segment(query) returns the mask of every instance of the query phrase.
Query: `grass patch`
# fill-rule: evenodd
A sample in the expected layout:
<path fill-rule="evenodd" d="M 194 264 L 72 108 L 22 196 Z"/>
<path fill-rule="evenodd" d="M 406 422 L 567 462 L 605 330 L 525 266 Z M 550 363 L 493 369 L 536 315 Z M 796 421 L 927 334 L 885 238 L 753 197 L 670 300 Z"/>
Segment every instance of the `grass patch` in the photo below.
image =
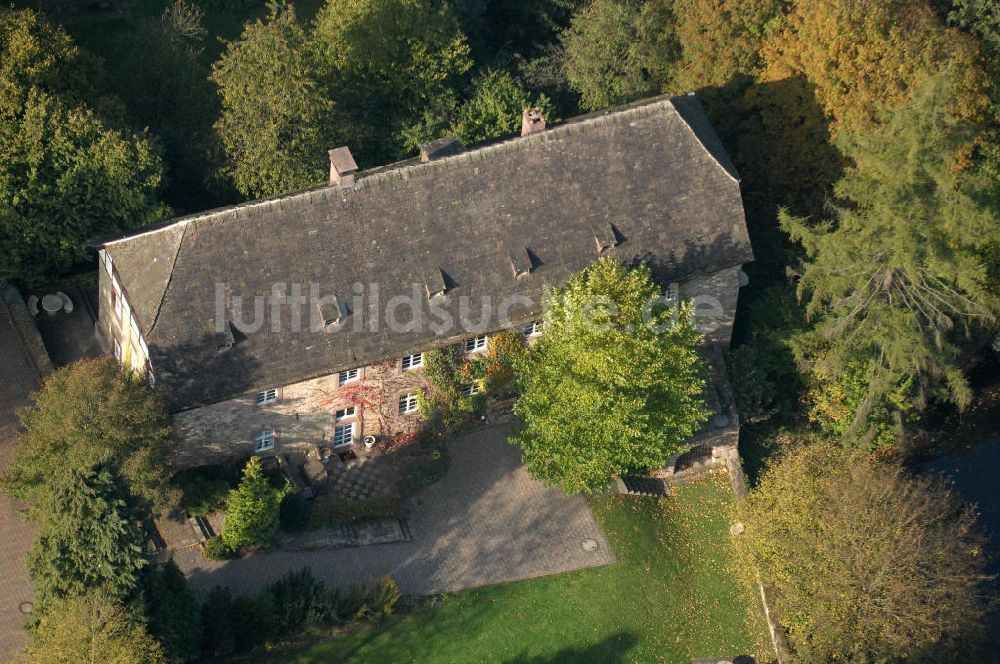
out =
<path fill-rule="evenodd" d="M 603 497 L 592 500 L 593 509 L 620 561 L 611 566 L 462 592 L 446 597 L 439 606 L 396 618 L 380 626 L 324 641 L 271 661 L 302 664 L 337 661 L 374 663 L 419 662 L 449 663 L 482 662 L 687 662 L 691 657 L 732 656 L 742 653 L 768 655 L 767 637 L 761 612 L 751 588 L 740 583 L 730 568 L 729 514 L 733 502 L 726 477 L 719 476 L 680 488 L 677 497 L 659 502 L 648 499 Z"/>

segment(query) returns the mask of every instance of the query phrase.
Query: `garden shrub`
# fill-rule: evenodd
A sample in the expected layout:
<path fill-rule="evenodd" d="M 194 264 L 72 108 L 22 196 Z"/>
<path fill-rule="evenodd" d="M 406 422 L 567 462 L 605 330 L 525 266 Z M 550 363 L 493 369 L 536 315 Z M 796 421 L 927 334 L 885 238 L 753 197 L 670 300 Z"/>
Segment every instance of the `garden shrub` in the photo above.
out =
<path fill-rule="evenodd" d="M 202 650 L 202 628 L 201 605 L 178 566 L 172 558 L 158 569 L 152 569 L 146 574 L 144 599 L 149 631 L 160 643 L 169 660 L 175 662 L 187 662 L 197 660 Z"/>
<path fill-rule="evenodd" d="M 205 557 L 210 560 L 228 560 L 237 557 L 237 552 L 227 546 L 222 537 L 215 537 L 205 541 L 202 546 Z"/>
<path fill-rule="evenodd" d="M 353 584 L 347 600 L 344 606 L 345 616 L 356 621 L 374 620 L 391 616 L 401 596 L 396 583 L 391 576 L 387 575 L 379 579 Z"/>
<path fill-rule="evenodd" d="M 313 576 L 310 567 L 304 567 L 297 571 L 290 572 L 269 587 L 270 592 L 273 597 L 278 630 L 281 635 L 290 635 L 303 629 L 314 629 L 331 625 L 337 620 L 338 594 Z"/>
<path fill-rule="evenodd" d="M 270 590 L 265 590 L 252 597 L 237 597 L 232 600 L 231 611 L 231 618 L 238 652 L 246 652 L 260 645 L 273 641 L 278 635 L 277 613 L 275 599 Z"/>
<path fill-rule="evenodd" d="M 247 458 L 243 458 L 233 463 L 204 465 L 180 470 L 171 478 L 171 482 L 181 493 L 181 505 L 189 516 L 203 516 L 223 508 L 230 490 L 238 486 Z"/>
<path fill-rule="evenodd" d="M 392 496 L 385 496 L 361 500 L 349 500 L 330 495 L 321 495 L 315 499 L 309 511 L 308 520 L 308 527 L 313 530 L 341 524 L 356 523 L 378 520 L 403 519 L 406 514 L 399 499 Z"/>
<path fill-rule="evenodd" d="M 298 491 L 288 491 L 280 503 L 279 517 L 280 529 L 289 532 L 300 532 L 306 529 L 308 525 L 310 510 L 310 504 Z"/>
<path fill-rule="evenodd" d="M 752 424 L 764 421 L 773 416 L 778 410 L 775 404 L 775 394 L 779 391 L 763 367 L 759 355 L 759 347 L 752 343 L 741 345 L 730 354 L 731 365 L 732 385 L 741 421 L 747 424 Z"/>
<path fill-rule="evenodd" d="M 222 538 L 227 546 L 234 551 L 244 546 L 264 543 L 271 539 L 277 531 L 279 524 L 279 515 L 282 492 L 275 488 L 264 474 L 262 463 L 260 457 L 252 457 L 245 467 L 243 477 L 238 488 L 231 491 L 227 499 L 227 512 L 223 527 Z"/>
<path fill-rule="evenodd" d="M 236 637 L 232 619 L 232 597 L 228 589 L 218 585 L 213 587 L 202 607 L 202 652 L 204 660 L 211 661 L 231 655 L 236 651 Z"/>

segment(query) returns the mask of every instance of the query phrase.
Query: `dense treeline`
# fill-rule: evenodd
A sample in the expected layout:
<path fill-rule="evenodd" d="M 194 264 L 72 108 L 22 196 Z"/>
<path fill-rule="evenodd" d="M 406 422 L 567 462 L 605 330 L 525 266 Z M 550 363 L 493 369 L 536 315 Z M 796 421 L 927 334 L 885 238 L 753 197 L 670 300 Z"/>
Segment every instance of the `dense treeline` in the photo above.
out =
<path fill-rule="evenodd" d="M 657 94 L 697 92 L 739 169 L 756 261 L 746 268 L 752 283 L 743 292 L 731 368 L 744 422 L 744 453 L 761 441 L 822 437 L 883 456 L 907 451 L 906 442 L 934 403 L 963 408 L 973 399 L 968 371 L 998 349 L 996 317 L 1000 310 L 1000 11 L 992 0 L 556 0 L 327 0 L 319 6 L 277 2 L 172 0 L 128 21 L 124 36 L 100 35 L 100 24 L 58 26 L 33 10 L 0 8 L 0 276 L 32 284 L 58 278 L 87 262 L 86 238 L 144 225 L 167 215 L 324 183 L 328 148 L 347 144 L 363 169 L 412 156 L 421 142 L 453 133 L 468 143 L 516 133 L 523 108 L 540 105 L 552 120 Z M 73 519 L 51 519 L 34 555 L 34 574 L 45 601 L 115 644 L 136 644 L 148 662 L 171 656 L 166 628 L 134 611 L 145 566 L 133 546 L 135 509 L 148 510 L 160 478 L 149 471 L 149 448 L 108 430 L 107 455 L 92 459 L 94 444 L 66 441 L 46 428 L 45 402 L 30 415 L 28 441 L 55 442 L 83 455 L 46 487 L 54 453 L 20 456 L 5 489 L 63 514 L 79 513 L 108 527 L 84 532 Z M 113 578 L 101 577 L 108 565 L 72 567 L 73 552 L 94 547 L 95 539 L 125 543 Z M 62 624 L 41 620 L 36 647 L 62 648 Z M 85 378 L 123 400 L 132 393 L 95 369 Z M 159 416 L 128 424 L 148 428 L 150 442 L 163 434 Z M 103 61 L 77 46 L 70 33 L 103 52 Z M 830 643 L 850 642 L 849 626 Z"/>
<path fill-rule="evenodd" d="M 364 168 L 411 156 L 419 143 L 451 133 L 470 143 L 516 132 L 521 109 L 538 104 L 552 119 L 662 93 L 697 90 L 740 169 L 756 255 L 734 363 L 748 421 L 796 413 L 804 399 L 810 424 L 870 446 L 894 447 L 933 401 L 969 404 L 966 372 L 988 349 L 997 311 L 998 87 L 1000 17 L 991 2 L 956 0 L 951 6 L 919 0 L 717 0 L 542 0 L 528 5 L 510 0 L 329 0 L 307 18 L 287 3 L 206 5 L 216 15 L 253 16 L 239 34 L 209 55 L 204 10 L 186 0 L 174 0 L 158 19 L 135 19 L 124 46 L 143 43 L 145 61 L 101 62 L 75 45 L 66 32 L 32 11 L 4 9 L 0 23 L 0 239 L 6 257 L 0 275 L 35 282 L 64 273 L 85 259 L 87 237 L 146 224 L 174 210 L 191 210 L 233 200 L 233 190 L 257 198 L 323 182 L 328 148 L 346 143 Z M 774 385 L 799 386 L 776 395 Z"/>

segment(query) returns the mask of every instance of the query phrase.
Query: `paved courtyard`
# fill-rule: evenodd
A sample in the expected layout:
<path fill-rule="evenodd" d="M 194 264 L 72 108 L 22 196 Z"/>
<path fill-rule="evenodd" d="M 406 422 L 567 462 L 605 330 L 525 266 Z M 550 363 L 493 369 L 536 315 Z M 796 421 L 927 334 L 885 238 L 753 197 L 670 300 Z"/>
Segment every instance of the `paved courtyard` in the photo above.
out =
<path fill-rule="evenodd" d="M 340 589 L 358 580 L 391 574 L 405 593 L 432 594 L 551 574 L 612 563 L 615 559 L 584 497 L 567 497 L 559 489 L 549 489 L 532 479 L 519 462 L 519 451 L 506 442 L 506 430 L 490 428 L 460 437 L 451 443 L 451 466 L 446 477 L 411 499 L 409 524 L 413 541 L 317 551 L 280 551 L 260 553 L 235 561 L 218 562 L 205 560 L 197 550 L 179 551 L 175 558 L 198 592 L 204 592 L 219 583 L 238 593 L 252 593 L 291 570 L 309 566 L 315 575 Z M 598 542 L 596 550 L 586 551 L 582 543 L 589 538 Z"/>

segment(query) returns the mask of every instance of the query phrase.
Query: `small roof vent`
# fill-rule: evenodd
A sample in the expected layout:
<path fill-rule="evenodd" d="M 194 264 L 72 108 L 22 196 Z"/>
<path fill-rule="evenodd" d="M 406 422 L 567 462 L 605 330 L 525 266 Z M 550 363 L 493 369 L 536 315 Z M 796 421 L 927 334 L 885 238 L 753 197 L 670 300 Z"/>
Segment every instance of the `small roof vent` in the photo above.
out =
<path fill-rule="evenodd" d="M 530 255 L 526 248 L 509 252 L 509 259 L 515 278 L 519 278 L 527 275 L 535 268 Z"/>
<path fill-rule="evenodd" d="M 331 298 L 321 298 L 318 306 L 322 321 L 324 330 L 329 331 L 335 330 L 342 324 L 349 314 L 348 310 L 345 303 L 341 298 L 335 296 Z"/>
<path fill-rule="evenodd" d="M 354 187 L 354 176 L 358 168 L 348 147 L 344 146 L 329 151 L 330 169 L 330 186 L 338 186 L 343 189 Z"/>
<path fill-rule="evenodd" d="M 439 268 L 426 272 L 425 281 L 425 285 L 427 296 L 429 300 L 444 296 L 448 290 L 448 282 L 445 273 Z"/>
<path fill-rule="evenodd" d="M 420 161 L 425 163 L 435 159 L 459 154 L 465 150 L 465 146 L 456 136 L 448 136 L 424 143 L 419 145 L 420 155 Z"/>
<path fill-rule="evenodd" d="M 607 251 L 619 244 L 619 236 L 613 225 L 609 223 L 605 223 L 594 228 L 594 237 L 597 247 L 597 251 L 599 254 Z"/>

